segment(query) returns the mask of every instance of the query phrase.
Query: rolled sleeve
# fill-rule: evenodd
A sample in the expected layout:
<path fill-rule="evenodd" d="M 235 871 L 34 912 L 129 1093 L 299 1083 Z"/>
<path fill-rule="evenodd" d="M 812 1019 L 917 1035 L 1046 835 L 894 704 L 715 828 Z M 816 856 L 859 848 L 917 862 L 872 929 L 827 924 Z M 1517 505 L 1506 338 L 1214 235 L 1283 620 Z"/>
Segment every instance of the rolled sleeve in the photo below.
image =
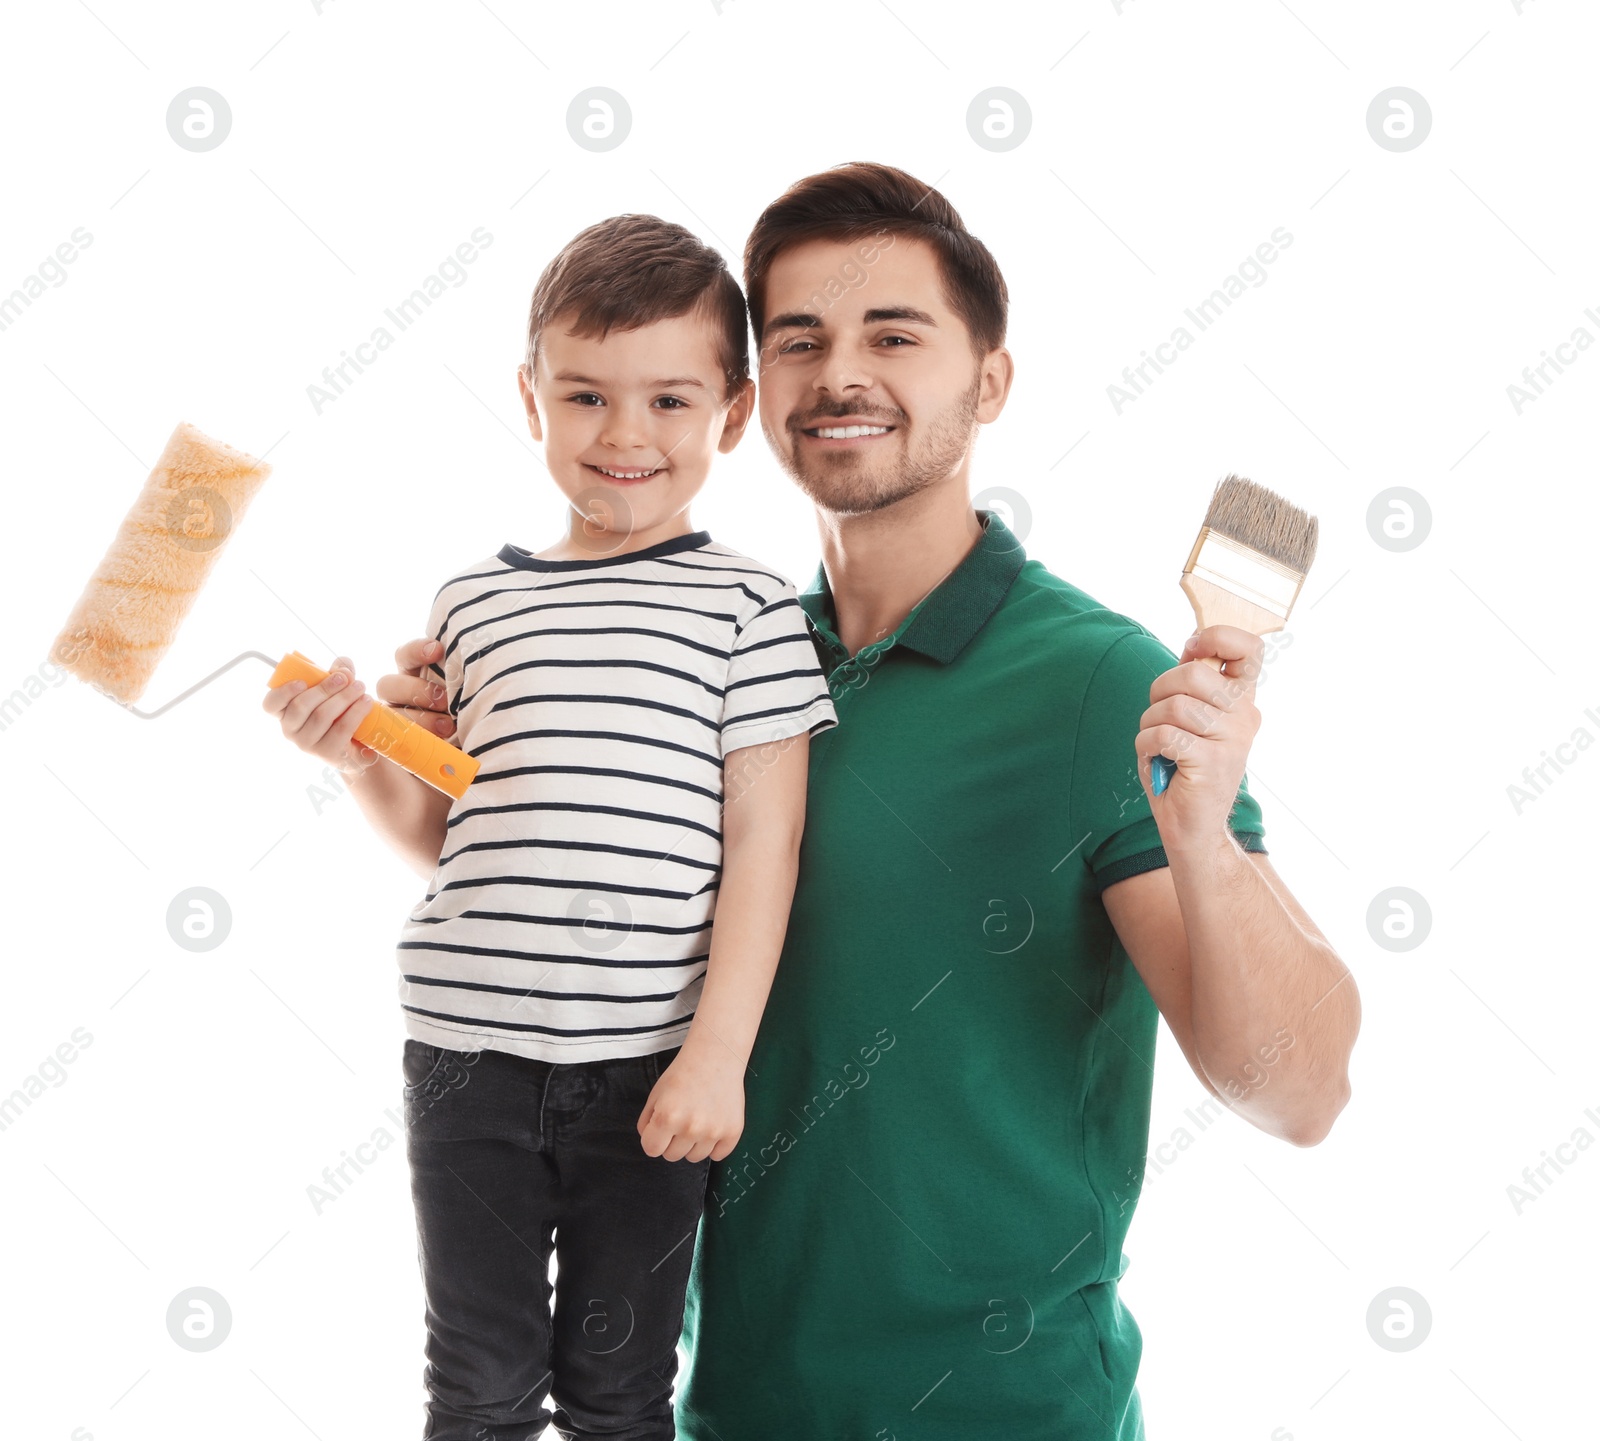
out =
<path fill-rule="evenodd" d="M 1096 895 L 1115 882 L 1169 863 L 1149 802 L 1139 778 L 1134 743 L 1155 677 L 1179 663 L 1176 655 L 1150 633 L 1141 629 L 1124 632 L 1101 656 L 1086 688 L 1073 763 L 1071 803 L 1074 834 L 1086 836 L 1079 851 Z M 1245 851 L 1266 853 L 1261 809 L 1243 776 L 1228 822 L 1230 831 Z"/>

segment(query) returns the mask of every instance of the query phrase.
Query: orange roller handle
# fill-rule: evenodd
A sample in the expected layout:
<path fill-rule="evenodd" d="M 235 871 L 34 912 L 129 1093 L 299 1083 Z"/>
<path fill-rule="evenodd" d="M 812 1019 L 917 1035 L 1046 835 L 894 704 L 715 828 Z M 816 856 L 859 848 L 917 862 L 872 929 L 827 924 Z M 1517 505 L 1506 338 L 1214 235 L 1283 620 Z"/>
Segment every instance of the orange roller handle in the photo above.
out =
<path fill-rule="evenodd" d="M 377 701 L 354 731 L 354 738 L 451 797 L 461 799 L 478 771 L 480 763 L 453 745 Z M 320 684 L 330 674 L 297 651 L 291 651 L 280 662 L 267 683 L 272 689 L 297 679 L 309 686 Z"/>

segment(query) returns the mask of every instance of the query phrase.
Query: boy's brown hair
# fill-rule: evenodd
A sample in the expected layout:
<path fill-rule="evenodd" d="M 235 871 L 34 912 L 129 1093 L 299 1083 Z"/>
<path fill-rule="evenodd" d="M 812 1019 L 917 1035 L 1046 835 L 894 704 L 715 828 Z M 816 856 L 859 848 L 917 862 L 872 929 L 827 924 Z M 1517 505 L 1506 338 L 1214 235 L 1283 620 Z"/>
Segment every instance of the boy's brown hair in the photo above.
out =
<path fill-rule="evenodd" d="M 730 401 L 749 377 L 749 354 L 745 303 L 739 287 L 720 254 L 684 227 L 649 214 L 626 213 L 595 223 L 580 232 L 552 259 L 538 279 L 530 306 L 525 361 L 531 377 L 538 353 L 540 333 L 559 319 L 574 335 L 603 338 L 613 329 L 627 331 L 697 311 L 715 326 L 715 350 L 726 380 L 723 401 Z"/>
<path fill-rule="evenodd" d="M 928 243 L 937 255 L 946 301 L 967 326 L 976 358 L 1005 343 L 1009 294 L 999 267 L 988 248 L 967 230 L 957 211 L 941 193 L 894 166 L 853 161 L 801 179 L 762 212 L 747 241 L 744 253 L 745 288 L 758 349 L 762 347 L 767 278 L 775 258 L 785 249 L 816 238 L 845 242 L 875 237 L 904 237 Z M 851 259 L 834 290 L 865 284 L 865 272 Z M 810 297 L 807 308 L 824 309 L 839 297 L 823 289 Z"/>

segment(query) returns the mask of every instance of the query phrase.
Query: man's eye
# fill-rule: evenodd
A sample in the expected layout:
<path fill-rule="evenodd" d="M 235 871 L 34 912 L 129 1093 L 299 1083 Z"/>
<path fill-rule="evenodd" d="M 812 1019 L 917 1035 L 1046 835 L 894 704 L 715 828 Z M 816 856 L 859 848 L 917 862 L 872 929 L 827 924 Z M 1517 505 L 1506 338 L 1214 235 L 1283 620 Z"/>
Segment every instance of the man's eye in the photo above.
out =
<path fill-rule="evenodd" d="M 797 349 L 801 346 L 805 346 L 812 347 L 812 342 L 803 339 L 792 342 L 788 345 L 780 347 L 780 353 L 789 353 Z"/>
<path fill-rule="evenodd" d="M 885 342 L 890 340 L 903 342 L 906 344 L 913 344 L 909 337 L 893 335 L 882 338 Z"/>

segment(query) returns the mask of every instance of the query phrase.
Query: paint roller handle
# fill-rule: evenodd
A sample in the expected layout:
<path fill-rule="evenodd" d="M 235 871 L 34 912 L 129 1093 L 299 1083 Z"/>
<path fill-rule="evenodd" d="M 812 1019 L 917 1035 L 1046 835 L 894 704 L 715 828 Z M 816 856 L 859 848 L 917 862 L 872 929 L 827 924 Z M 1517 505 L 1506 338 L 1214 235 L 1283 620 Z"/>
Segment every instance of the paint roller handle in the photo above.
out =
<path fill-rule="evenodd" d="M 449 796 L 458 799 L 464 794 L 479 769 L 479 762 L 453 745 L 375 700 L 371 709 L 354 731 L 354 738 Z M 273 688 L 298 679 L 310 687 L 321 683 L 330 674 L 297 651 L 291 651 L 280 662 L 267 683 Z"/>

